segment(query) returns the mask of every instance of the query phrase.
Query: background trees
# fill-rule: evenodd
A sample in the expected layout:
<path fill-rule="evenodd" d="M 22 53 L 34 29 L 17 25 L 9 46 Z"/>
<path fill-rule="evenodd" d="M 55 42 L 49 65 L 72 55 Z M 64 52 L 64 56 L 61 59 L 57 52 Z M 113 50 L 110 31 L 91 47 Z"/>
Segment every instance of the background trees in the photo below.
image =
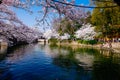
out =
<path fill-rule="evenodd" d="M 54 21 L 53 28 L 61 35 L 65 34 L 63 33 L 69 33 L 67 34 L 73 35 L 76 30 L 81 27 L 81 24 L 78 23 L 74 21 L 71 21 L 67 19 L 63 19 L 57 22 L 54 22 L 57 20 Z"/>
<path fill-rule="evenodd" d="M 53 20 L 53 24 L 52 25 L 55 30 L 61 35 L 64 35 L 66 33 L 70 35 L 72 39 L 73 38 L 76 37 L 74 35 L 76 31 L 80 28 L 81 28 L 82 25 L 88 23 L 90 23 L 91 15 L 91 13 L 90 12 L 86 12 L 82 9 L 78 9 L 74 8 L 75 9 L 71 9 L 74 11 L 71 11 L 75 13 L 69 17 L 68 17 L 64 16 Z M 69 14 L 67 15 L 69 16 Z"/>
<path fill-rule="evenodd" d="M 101 33 L 101 36 L 104 37 L 112 38 L 115 37 L 113 38 L 118 37 L 120 36 L 116 36 L 119 34 L 119 31 L 118 31 L 120 27 L 117 26 L 120 26 L 120 7 L 118 6 L 119 7 L 107 8 L 95 8 L 93 11 L 91 20 L 93 25 L 97 26 L 95 28 L 95 29 L 97 33 Z M 95 5 L 99 7 L 100 6 L 112 6 L 116 4 L 109 2 L 105 2 L 101 4 L 102 3 L 96 2 Z M 113 0 L 108 0 L 111 1 Z"/>
<path fill-rule="evenodd" d="M 115 7 L 118 6 L 111 0 L 105 0 L 103 1 L 99 0 L 95 0 L 94 3 L 95 6 L 91 7 L 90 6 L 86 6 L 76 5 L 75 0 L 2 0 L 2 3 L 0 5 L 0 12 L 1 10 L 0 16 L 1 22 L 2 20 L 5 24 L 6 22 L 6 20 L 12 24 L 12 25 L 17 26 L 17 25 L 26 26 L 18 19 L 17 18 L 13 12 L 8 9 L 9 6 L 12 6 L 24 9 L 30 12 L 31 12 L 30 9 L 33 5 L 39 6 L 41 9 L 39 12 L 44 14 L 42 20 L 43 21 L 46 20 L 46 15 L 47 17 L 50 12 L 59 14 L 58 19 L 54 20 L 54 27 L 60 34 L 61 35 L 65 33 L 67 33 L 71 35 L 73 35 L 76 30 L 81 27 L 81 25 L 89 22 L 96 26 L 95 30 L 97 31 L 95 32 L 102 34 L 103 37 L 114 37 L 114 36 L 118 37 L 119 33 L 119 31 L 115 29 L 116 25 L 118 27 L 120 23 L 120 11 L 119 7 Z M 92 15 L 92 19 L 91 20 L 91 16 L 90 12 L 86 12 L 80 7 L 85 8 L 94 8 Z M 42 19 L 37 19 L 38 22 L 42 21 L 41 20 Z M 111 33 L 114 33 L 114 35 L 111 35 Z M 102 1 L 102 5 L 101 3 Z"/>

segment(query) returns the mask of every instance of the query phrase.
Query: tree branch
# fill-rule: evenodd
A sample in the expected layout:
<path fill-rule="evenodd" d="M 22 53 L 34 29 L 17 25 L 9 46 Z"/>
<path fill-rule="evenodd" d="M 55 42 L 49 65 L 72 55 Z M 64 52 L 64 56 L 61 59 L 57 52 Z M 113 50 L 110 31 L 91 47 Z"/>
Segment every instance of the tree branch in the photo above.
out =
<path fill-rule="evenodd" d="M 101 7 L 103 6 L 99 7 L 89 6 L 85 6 L 73 4 L 63 2 L 55 0 L 51 0 L 54 2 L 61 3 L 62 4 L 69 5 L 77 7 L 86 8 L 108 8 L 119 7 L 117 5 L 113 6 L 107 6 Z"/>

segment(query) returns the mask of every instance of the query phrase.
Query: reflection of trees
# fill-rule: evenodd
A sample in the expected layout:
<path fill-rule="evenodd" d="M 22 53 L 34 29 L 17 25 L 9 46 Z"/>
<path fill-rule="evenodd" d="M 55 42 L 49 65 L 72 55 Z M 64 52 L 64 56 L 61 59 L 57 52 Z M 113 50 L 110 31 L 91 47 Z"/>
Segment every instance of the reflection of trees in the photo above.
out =
<path fill-rule="evenodd" d="M 76 65 L 77 60 L 74 58 L 73 50 L 69 47 L 66 47 L 63 46 L 59 47 L 59 49 L 60 55 L 54 58 L 53 62 L 54 64 L 64 68 L 67 68 L 68 69 L 74 65 Z M 67 50 L 67 52 L 68 50 L 67 55 L 63 55 L 65 54 L 60 52 L 63 50 Z M 53 49 L 53 46 L 52 47 Z"/>
<path fill-rule="evenodd" d="M 54 64 L 60 67 L 68 72 L 69 75 L 69 71 L 71 74 L 71 72 L 75 74 L 72 76 L 75 76 L 75 80 L 82 80 L 84 78 L 86 80 L 91 80 L 92 78 L 92 72 L 91 70 L 94 59 L 94 56 L 98 55 L 99 51 L 98 53 L 98 50 L 86 48 L 75 48 L 77 49 L 69 47 L 62 46 L 58 48 L 62 50 L 66 50 L 68 51 L 67 55 L 62 55 L 65 53 L 60 53 L 60 55 L 55 57 L 54 59 L 53 57 L 53 64 Z"/>
<path fill-rule="evenodd" d="M 21 60 L 25 54 L 26 55 L 28 53 L 32 52 L 32 51 L 35 46 L 34 44 L 29 44 L 31 45 L 24 45 L 17 47 L 18 46 L 14 47 L 13 47 L 9 49 L 8 50 L 8 54 L 6 55 L 10 56 L 6 58 L 7 60 L 7 61 L 11 62 L 15 62 Z"/>
<path fill-rule="evenodd" d="M 58 47 L 62 50 L 65 50 L 63 49 L 67 50 L 67 55 L 63 55 L 65 54 L 60 52 L 60 55 L 54 58 L 53 62 L 54 64 L 59 66 L 62 67 L 69 69 L 70 68 L 73 66 L 74 66 L 85 69 L 84 67 L 89 66 L 90 63 L 91 65 L 94 57 L 93 56 L 94 52 L 95 52 L 97 51 L 93 49 L 89 49 L 83 48 L 73 49 L 70 47 L 60 46 L 62 47 Z M 83 59 L 84 56 L 84 61 Z"/>
<path fill-rule="evenodd" d="M 62 47 L 59 47 L 61 51 L 60 50 L 60 55 L 54 58 L 53 63 L 57 65 L 62 67 L 69 68 L 73 66 L 73 65 L 81 67 L 85 69 L 88 69 L 83 67 L 92 67 L 92 63 L 94 58 L 93 54 L 94 56 L 97 52 L 98 54 L 98 51 L 94 49 L 85 48 L 81 48 L 73 49 L 70 47 L 60 46 Z M 64 53 L 62 53 L 62 50 L 67 50 L 67 55 L 64 55 Z"/>
<path fill-rule="evenodd" d="M 93 70 L 93 72 L 94 80 L 120 80 L 120 60 L 116 57 L 114 57 L 113 53 L 110 53 L 109 51 L 109 57 L 108 54 L 106 58 L 106 56 L 102 56 L 98 58 L 96 58 L 98 59 L 94 61 Z"/>
<path fill-rule="evenodd" d="M 54 58 L 53 63 L 58 66 L 69 69 L 73 66 L 76 66 L 77 64 L 77 60 L 73 57 L 71 57 L 71 55 L 64 56 L 62 55 L 57 56 L 59 57 Z"/>
<path fill-rule="evenodd" d="M 8 46 L 1 46 L 0 44 L 0 54 L 2 54 L 6 53 L 7 47 Z"/>
<path fill-rule="evenodd" d="M 0 46 L 0 60 L 3 60 L 5 58 L 6 54 L 7 46 Z"/>
<path fill-rule="evenodd" d="M 100 52 L 101 55 L 108 57 L 119 57 L 120 59 L 120 54 L 118 53 L 114 53 L 114 50 L 105 50 L 101 49 Z"/>
<path fill-rule="evenodd" d="M 119 57 L 117 56 L 118 55 L 109 51 L 103 51 L 103 49 L 100 53 L 99 50 L 92 49 L 86 48 L 81 48 L 73 49 L 69 47 L 62 47 L 61 45 L 60 49 L 64 49 L 69 51 L 68 52 L 67 55 L 63 55 L 61 52 L 59 56 L 58 56 L 53 59 L 53 63 L 58 66 L 66 69 L 69 71 L 72 69 L 79 73 L 80 74 L 79 76 L 83 75 L 86 76 L 89 74 L 90 75 L 92 75 L 91 71 L 91 67 L 93 71 L 93 78 L 96 80 L 120 80 L 120 66 Z M 105 55 L 106 53 L 107 55 L 107 56 Z M 90 71 L 90 73 L 88 72 Z M 90 67 L 90 70 L 89 69 Z"/>
<path fill-rule="evenodd" d="M 60 49 L 63 49 L 64 51 L 64 49 L 68 51 L 67 55 L 64 55 L 64 53 L 60 53 L 60 55 L 54 58 L 53 59 L 53 64 L 54 64 L 60 67 L 69 73 L 66 74 L 68 74 L 72 73 L 73 75 L 71 76 L 74 76 L 75 80 L 82 80 L 83 78 L 87 80 L 89 79 L 90 80 L 91 78 L 90 74 L 92 73 L 86 70 L 85 71 L 85 67 L 84 69 L 83 66 L 78 65 L 81 64 L 79 60 L 77 58 L 76 60 L 76 56 L 75 58 L 76 54 L 78 54 L 76 50 L 69 47 L 62 47 L 62 45 Z M 83 52 L 79 53 L 82 54 L 82 53 Z"/>
<path fill-rule="evenodd" d="M 25 45 L 13 47 L 9 48 L 7 54 L 8 52 L 7 57 L 5 54 L 4 58 L 5 56 L 6 58 L 6 61 L 0 61 L 0 80 L 12 80 L 12 75 L 10 70 L 9 72 L 10 64 L 20 60 L 24 57 L 22 56 L 24 56 L 32 51 L 35 46 L 34 44 L 29 44 L 31 45 Z"/>

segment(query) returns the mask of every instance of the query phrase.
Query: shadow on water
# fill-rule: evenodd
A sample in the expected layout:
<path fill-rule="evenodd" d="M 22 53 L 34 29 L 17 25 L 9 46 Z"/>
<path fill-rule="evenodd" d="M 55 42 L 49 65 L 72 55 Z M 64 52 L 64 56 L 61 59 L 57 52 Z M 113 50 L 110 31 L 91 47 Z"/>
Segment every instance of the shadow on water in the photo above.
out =
<path fill-rule="evenodd" d="M 0 60 L 4 60 L 5 57 L 7 52 L 7 46 L 1 46 L 0 44 Z"/>
<path fill-rule="evenodd" d="M 93 76 L 94 80 L 120 80 L 120 55 L 119 57 L 120 54 L 114 53 L 111 51 L 101 51 L 100 55 L 101 53 L 101 56 L 97 57 L 93 64 Z"/>
<path fill-rule="evenodd" d="M 99 51 L 95 49 L 89 48 L 91 49 L 87 48 L 76 48 L 76 49 L 69 46 L 65 47 L 67 46 L 60 46 L 56 47 L 55 45 L 55 48 L 59 51 L 59 55 L 57 57 L 53 58 L 53 64 L 58 66 L 62 68 L 68 72 L 70 72 L 67 74 L 71 73 L 75 73 L 74 74 L 70 76 L 74 76 L 77 77 L 73 80 L 92 80 L 92 65 L 94 57 L 94 55 L 97 55 Z M 50 47 L 54 52 L 54 47 L 52 44 L 52 47 Z M 55 51 L 54 53 L 56 53 Z"/>
<path fill-rule="evenodd" d="M 6 64 L 2 64 L 5 62 L 3 60 L 6 58 L 7 54 L 7 47 L 2 46 L 0 49 L 0 80 L 7 80 L 11 79 L 11 75 L 8 69 L 9 69 L 9 66 Z M 9 75 L 9 76 L 8 77 L 8 75 Z M 9 78 L 6 78 L 7 77 Z"/>
<path fill-rule="evenodd" d="M 4 53 L 3 50 L 0 55 L 0 80 L 15 80 L 13 79 L 12 78 L 13 75 L 10 70 L 10 66 L 14 64 L 14 62 L 15 62 L 21 59 L 22 57 L 22 55 L 23 57 L 25 53 L 31 52 L 32 49 L 33 51 L 33 45 L 35 44 L 30 44 L 32 45 L 23 45 L 19 46 L 21 45 L 17 46 L 11 47 L 7 49 L 8 48 L 4 49 Z"/>
<path fill-rule="evenodd" d="M 81 76 L 82 74 L 82 78 L 78 79 L 81 80 L 82 80 L 83 76 L 90 80 L 120 80 L 120 54 L 114 53 L 110 50 L 106 51 L 107 50 L 98 50 L 91 48 L 79 48 L 75 49 L 71 47 L 59 46 L 58 49 L 61 55 L 58 56 L 53 59 L 53 64 L 54 64 L 63 68 L 68 69 L 66 70 L 71 71 L 71 69 L 74 69 L 77 73 L 81 74 L 78 76 Z M 62 53 L 62 50 L 67 50 L 68 52 L 65 56 L 65 53 Z M 53 47 L 52 45 L 52 49 L 54 49 Z"/>

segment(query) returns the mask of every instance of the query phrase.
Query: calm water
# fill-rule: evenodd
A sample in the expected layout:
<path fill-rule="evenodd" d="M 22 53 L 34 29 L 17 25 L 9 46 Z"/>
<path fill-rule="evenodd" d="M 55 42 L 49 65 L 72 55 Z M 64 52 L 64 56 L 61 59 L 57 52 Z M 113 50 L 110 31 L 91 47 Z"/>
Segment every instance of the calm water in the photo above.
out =
<path fill-rule="evenodd" d="M 1 51 L 0 56 L 0 80 L 120 80 L 120 54 L 109 52 L 111 51 L 105 51 L 92 49 L 84 48 L 78 48 L 72 47 L 74 48 L 69 47 L 57 46 L 51 46 L 40 44 L 33 44 L 29 45 L 26 45 L 18 47 L 15 47 L 10 49 L 6 52 L 7 51 Z"/>

